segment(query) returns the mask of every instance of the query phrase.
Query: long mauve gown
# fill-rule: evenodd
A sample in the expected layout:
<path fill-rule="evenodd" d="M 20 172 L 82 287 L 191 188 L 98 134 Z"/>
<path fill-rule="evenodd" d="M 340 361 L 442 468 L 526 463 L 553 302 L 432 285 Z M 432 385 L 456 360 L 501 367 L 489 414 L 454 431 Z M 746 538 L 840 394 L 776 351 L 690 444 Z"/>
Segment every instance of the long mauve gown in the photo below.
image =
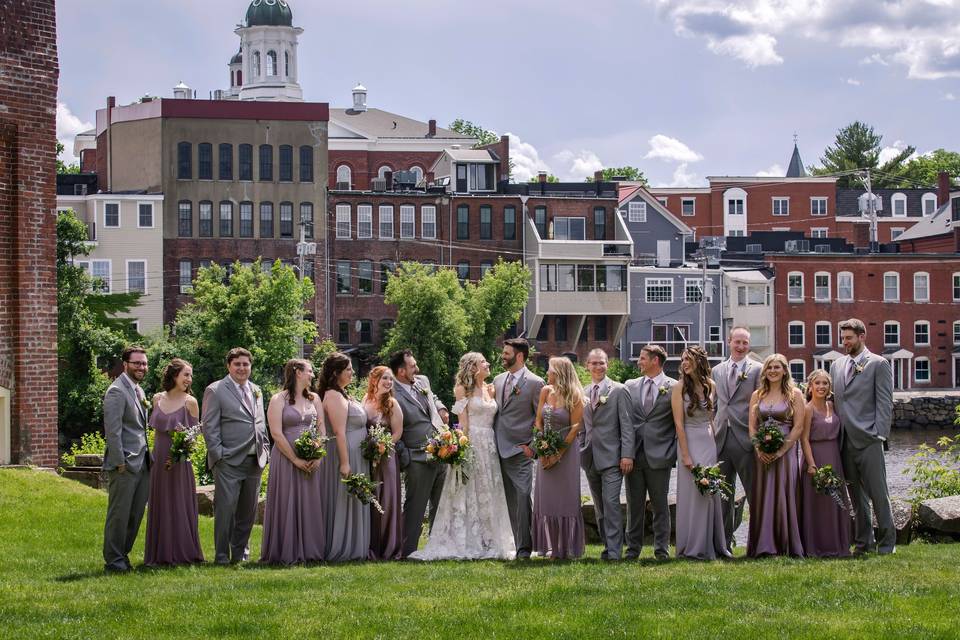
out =
<path fill-rule="evenodd" d="M 325 560 L 324 487 L 323 468 L 327 461 L 323 460 L 318 468 L 309 475 L 298 469 L 275 445 L 271 452 L 261 548 L 261 562 L 285 565 Z M 291 446 L 317 415 L 314 406 L 309 407 L 306 413 L 302 414 L 292 405 L 284 403 L 281 422 L 284 437 Z"/>
<path fill-rule="evenodd" d="M 185 427 L 195 425 L 198 421 L 185 406 L 166 415 L 157 405 L 151 413 L 149 425 L 155 430 L 153 462 L 150 472 L 150 488 L 144 560 L 145 565 L 168 565 L 204 562 L 198 534 L 198 511 L 195 492 L 195 481 L 193 468 L 191 460 L 180 461 L 167 470 L 166 464 L 171 444 L 171 434 L 180 424 Z"/>
<path fill-rule="evenodd" d="M 767 555 L 788 555 L 802 557 L 804 553 L 799 530 L 798 489 L 799 462 L 795 445 L 790 451 L 769 465 L 757 464 L 751 492 L 747 557 L 757 557 Z M 773 404 L 760 401 L 759 408 L 760 416 L 758 426 L 766 421 L 768 417 L 774 419 L 786 438 L 792 428 L 792 417 L 788 417 L 788 404 L 785 399 Z"/>
<path fill-rule="evenodd" d="M 332 562 L 367 559 L 370 546 L 371 505 L 364 505 L 355 497 L 348 493 L 339 473 L 340 459 L 335 438 L 328 442 L 328 458 L 325 462 L 326 548 L 326 560 Z M 370 475 L 370 463 L 362 457 L 361 444 L 367 433 L 367 416 L 361 405 L 353 400 L 349 400 L 347 420 L 345 430 L 351 474 L 361 473 Z"/>
<path fill-rule="evenodd" d="M 800 495 L 801 539 L 806 555 L 816 557 L 842 557 L 850 555 L 850 535 L 851 519 L 848 512 L 838 506 L 830 496 L 819 494 L 814 489 L 812 476 L 801 470 Z M 829 419 L 812 408 L 812 415 L 809 438 L 814 460 L 817 466 L 831 465 L 834 471 L 840 478 L 844 479 L 839 442 L 840 424 L 839 416 L 833 411 Z M 850 504 L 845 488 L 841 494 Z M 804 470 L 810 463 L 805 461 Z"/>
<path fill-rule="evenodd" d="M 583 555 L 585 547 L 584 524 L 581 510 L 580 467 L 579 447 L 574 443 L 565 450 L 559 462 L 548 470 L 544 470 L 541 464 L 537 463 L 534 493 L 533 526 L 533 550 L 556 559 L 577 558 Z M 565 437 L 571 428 L 570 414 L 566 408 L 552 406 L 546 402 L 543 407 L 544 422 Z"/>
<path fill-rule="evenodd" d="M 379 462 L 373 469 L 373 480 L 380 483 L 376 490 L 376 496 L 384 511 L 383 516 L 374 508 L 370 508 L 371 520 L 369 560 L 398 560 L 402 558 L 402 550 L 403 538 L 400 473 L 396 453 L 391 453 L 388 458 Z M 375 425 L 379 418 L 379 414 L 368 419 L 368 427 Z M 390 425 L 386 424 L 386 430 L 390 432 Z"/>

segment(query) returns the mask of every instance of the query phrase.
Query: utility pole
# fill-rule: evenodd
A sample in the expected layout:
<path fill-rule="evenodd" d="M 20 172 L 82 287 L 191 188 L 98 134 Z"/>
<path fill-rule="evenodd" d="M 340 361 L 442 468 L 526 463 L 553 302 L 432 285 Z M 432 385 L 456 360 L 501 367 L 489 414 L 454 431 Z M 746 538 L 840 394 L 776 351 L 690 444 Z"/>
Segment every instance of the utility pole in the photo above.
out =
<path fill-rule="evenodd" d="M 702 271 L 701 290 L 701 297 L 699 307 L 699 346 L 705 350 L 706 346 L 705 334 L 706 328 L 706 296 L 708 284 L 707 283 L 707 252 L 702 248 L 700 254 Z"/>
<path fill-rule="evenodd" d="M 299 282 L 303 282 L 307 255 L 316 255 L 316 242 L 307 243 L 305 233 L 307 223 L 301 220 L 299 224 L 300 228 L 300 240 L 296 247 L 299 260 Z M 298 335 L 298 357 L 302 359 L 304 356 L 304 343 L 302 335 Z M 302 323 L 304 317 L 303 306 L 301 303 L 299 310 L 299 318 Z"/>
<path fill-rule="evenodd" d="M 867 194 L 867 204 L 866 202 L 867 215 L 870 222 L 870 253 L 877 253 L 879 249 L 878 234 L 878 227 L 876 205 L 872 190 L 872 182 L 869 167 L 861 175 Z"/>

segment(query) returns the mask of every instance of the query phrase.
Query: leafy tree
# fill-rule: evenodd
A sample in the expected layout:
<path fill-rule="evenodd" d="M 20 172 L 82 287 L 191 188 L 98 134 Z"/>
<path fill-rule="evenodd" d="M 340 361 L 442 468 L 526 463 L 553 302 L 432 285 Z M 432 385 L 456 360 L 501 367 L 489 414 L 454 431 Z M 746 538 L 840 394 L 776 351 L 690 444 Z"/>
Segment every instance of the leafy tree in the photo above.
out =
<path fill-rule="evenodd" d="M 467 283 L 465 287 L 465 299 L 464 303 L 469 330 L 467 341 L 468 350 L 483 353 L 491 363 L 496 359 L 496 341 L 504 335 L 508 328 L 516 322 L 527 302 L 531 275 L 528 268 L 519 261 L 506 262 L 499 258 L 497 263 L 477 284 Z"/>
<path fill-rule="evenodd" d="M 315 373 L 319 377 L 323 364 L 327 357 L 331 354 L 338 351 L 337 345 L 329 336 L 325 336 L 315 344 L 311 358 Z"/>
<path fill-rule="evenodd" d="M 451 123 L 448 128 L 453 131 L 474 138 L 478 141 L 473 147 L 476 148 L 499 142 L 500 136 L 494 131 L 485 129 L 480 125 L 464 119 L 458 118 Z"/>
<path fill-rule="evenodd" d="M 903 183 L 898 186 L 907 187 L 936 187 L 938 183 L 938 175 L 940 171 L 945 171 L 950 175 L 953 186 L 960 184 L 960 153 L 945 150 L 941 148 L 928 154 L 916 157 L 905 164 L 902 175 Z"/>
<path fill-rule="evenodd" d="M 79 165 L 75 163 L 67 166 L 60 158 L 65 149 L 64 145 L 58 141 L 56 143 L 56 157 L 57 155 L 56 164 L 57 174 L 80 174 L 80 169 Z"/>
<path fill-rule="evenodd" d="M 644 186 L 650 186 L 642 170 L 632 166 L 627 165 L 622 167 L 616 167 L 604 168 L 602 171 L 604 181 L 610 181 L 616 177 L 625 178 L 626 181 L 637 182 Z M 589 175 L 585 181 L 588 182 L 594 182 L 594 177 Z"/>
<path fill-rule="evenodd" d="M 560 181 L 558 177 L 552 174 L 548 174 L 546 178 L 546 183 L 559 183 Z M 530 183 L 539 183 L 539 176 L 533 176 L 527 181 Z"/>
<path fill-rule="evenodd" d="M 882 165 L 878 164 L 883 136 L 874 132 L 873 127 L 857 120 L 838 131 L 833 146 L 828 146 L 820 160 L 822 167 L 812 167 L 810 172 L 816 175 L 830 175 L 849 172 L 838 177 L 837 186 L 846 188 L 860 186 L 859 178 L 849 173 L 857 170 L 870 169 L 877 172 L 871 176 L 873 188 L 895 187 L 899 184 L 905 161 L 915 152 L 915 147 L 909 145 L 894 157 Z"/>

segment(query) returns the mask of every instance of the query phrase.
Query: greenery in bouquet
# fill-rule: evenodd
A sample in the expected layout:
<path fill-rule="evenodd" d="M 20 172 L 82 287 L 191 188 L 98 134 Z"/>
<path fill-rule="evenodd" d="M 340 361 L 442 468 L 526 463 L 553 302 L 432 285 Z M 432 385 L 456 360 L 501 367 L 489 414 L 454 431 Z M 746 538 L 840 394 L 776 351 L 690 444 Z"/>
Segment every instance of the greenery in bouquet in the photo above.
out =
<path fill-rule="evenodd" d="M 382 423 L 378 422 L 369 427 L 367 437 L 361 442 L 361 451 L 364 459 L 370 461 L 375 468 L 382 461 L 386 460 L 391 455 L 395 448 L 391 433 L 386 429 Z"/>
<path fill-rule="evenodd" d="M 701 495 L 714 495 L 719 494 L 721 498 L 725 501 L 729 500 L 733 495 L 733 487 L 726 481 L 718 463 L 710 466 L 706 466 L 698 464 L 694 466 L 691 472 L 693 476 L 694 483 Z"/>
<path fill-rule="evenodd" d="M 568 446 L 563 436 L 556 430 L 544 425 L 543 429 L 533 428 L 530 446 L 537 458 L 544 458 L 552 456 L 559 455 L 561 451 Z"/>
<path fill-rule="evenodd" d="M 317 418 L 314 416 L 309 427 L 303 431 L 299 437 L 294 442 L 294 449 L 297 456 L 302 459 L 307 460 L 313 460 L 322 458 L 326 456 L 326 444 L 329 438 L 319 433 L 317 426 Z"/>
<path fill-rule="evenodd" d="M 771 417 L 768 417 L 760 426 L 752 439 L 752 443 L 762 452 L 768 454 L 773 454 L 779 451 L 785 441 L 785 437 L 781 429 L 779 422 Z"/>
<path fill-rule="evenodd" d="M 171 432 L 171 444 L 167 459 L 165 463 L 165 469 L 169 470 L 176 464 L 186 461 L 192 461 L 192 456 L 197 440 L 201 435 L 202 424 L 199 423 L 185 428 L 182 424 L 177 424 L 173 432 Z"/>
<path fill-rule="evenodd" d="M 846 501 L 845 483 L 836 473 L 831 465 L 827 464 L 817 468 L 813 476 L 812 480 L 815 491 L 820 494 L 829 496 L 842 510 L 849 511 L 851 517 L 855 515 L 852 506 Z"/>
<path fill-rule="evenodd" d="M 349 494 L 355 497 L 364 505 L 372 505 L 381 515 L 385 512 L 375 496 L 376 487 L 381 483 L 372 481 L 366 474 L 360 473 L 356 473 L 340 480 L 345 484 Z"/>

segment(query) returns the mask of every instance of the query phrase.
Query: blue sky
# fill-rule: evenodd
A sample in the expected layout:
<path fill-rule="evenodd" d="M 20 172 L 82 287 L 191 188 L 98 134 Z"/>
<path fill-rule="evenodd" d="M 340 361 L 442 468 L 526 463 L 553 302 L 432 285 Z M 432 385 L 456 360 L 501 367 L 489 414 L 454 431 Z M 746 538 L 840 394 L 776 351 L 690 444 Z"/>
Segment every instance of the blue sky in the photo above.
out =
<path fill-rule="evenodd" d="M 299 48 L 299 73 L 305 99 L 347 107 L 351 88 L 360 81 L 369 89 L 368 105 L 445 125 L 460 116 L 510 136 L 519 178 L 544 168 L 564 179 L 581 179 L 600 166 L 638 165 L 656 186 L 701 186 L 708 175 L 782 175 L 790 156 L 795 131 L 805 164 L 814 165 L 839 128 L 858 118 L 873 125 L 890 148 L 912 143 L 922 153 L 941 147 L 960 151 L 960 0 L 602 0 L 562 2 L 488 0 L 482 4 L 433 0 L 324 2 L 291 0 L 294 23 L 304 29 Z M 155 0 L 145 3 L 122 0 L 61 0 L 57 3 L 60 68 L 58 135 L 71 152 L 72 135 L 89 127 L 109 94 L 125 105 L 145 94 L 168 96 L 181 79 L 203 96 L 228 85 L 227 62 L 239 46 L 233 27 L 243 19 L 248 2 L 241 0 Z"/>

